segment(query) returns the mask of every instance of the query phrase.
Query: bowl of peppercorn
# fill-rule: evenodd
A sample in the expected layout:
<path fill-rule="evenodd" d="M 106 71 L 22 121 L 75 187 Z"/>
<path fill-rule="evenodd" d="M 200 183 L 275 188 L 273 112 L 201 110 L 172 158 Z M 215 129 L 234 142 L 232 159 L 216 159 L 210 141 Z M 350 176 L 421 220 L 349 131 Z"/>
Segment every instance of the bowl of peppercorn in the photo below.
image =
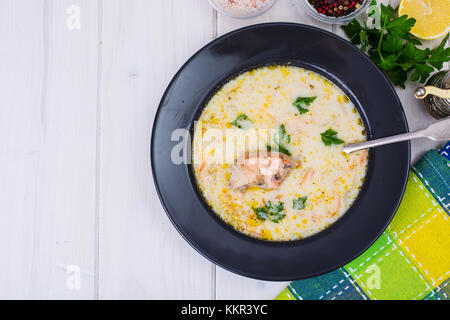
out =
<path fill-rule="evenodd" d="M 299 9 L 305 9 L 314 18 L 322 22 L 334 24 L 341 24 L 346 23 L 356 18 L 367 10 L 371 3 L 371 0 L 298 0 Z M 304 8 L 300 8 L 302 3 Z"/>

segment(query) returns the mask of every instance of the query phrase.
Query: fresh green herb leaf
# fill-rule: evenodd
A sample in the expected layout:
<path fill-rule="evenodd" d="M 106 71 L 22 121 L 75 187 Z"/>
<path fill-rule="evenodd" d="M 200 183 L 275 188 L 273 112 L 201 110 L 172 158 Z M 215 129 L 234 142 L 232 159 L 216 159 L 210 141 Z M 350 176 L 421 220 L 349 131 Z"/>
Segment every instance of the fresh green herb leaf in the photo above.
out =
<path fill-rule="evenodd" d="M 277 214 L 272 216 L 270 216 L 270 220 L 275 223 L 278 223 L 286 217 L 286 215 L 282 213 Z"/>
<path fill-rule="evenodd" d="M 409 75 L 412 81 L 425 82 L 433 71 L 442 69 L 444 63 L 450 61 L 450 49 L 446 45 L 449 35 L 444 38 L 438 47 L 434 49 L 420 49 L 415 46 L 421 45 L 421 41 L 414 37 L 410 32 L 416 21 L 414 18 L 409 18 L 405 15 L 396 18 L 396 11 L 393 7 L 380 4 L 380 14 L 381 28 L 373 28 L 354 20 L 342 28 L 353 44 L 360 45 L 362 51 L 367 52 L 370 58 L 384 71 L 388 74 L 394 85 L 404 88 Z"/>
<path fill-rule="evenodd" d="M 308 112 L 310 110 L 305 108 L 304 108 L 300 105 L 296 105 L 296 107 L 298 110 L 300 114 L 304 114 Z"/>
<path fill-rule="evenodd" d="M 286 215 L 282 213 L 284 209 L 284 203 L 282 202 L 277 203 L 279 204 L 275 204 L 270 201 L 268 201 L 265 206 L 269 215 L 269 218 L 272 222 L 277 223 L 284 219 Z"/>
<path fill-rule="evenodd" d="M 281 145 L 278 146 L 278 151 L 289 156 L 291 156 L 292 155 L 290 151 L 283 146 Z"/>
<path fill-rule="evenodd" d="M 400 38 L 391 34 L 388 34 L 385 38 L 385 40 L 382 45 L 382 49 L 387 52 L 391 53 L 395 53 L 399 51 L 403 48 L 403 40 Z"/>
<path fill-rule="evenodd" d="M 265 220 L 269 219 L 271 221 L 275 223 L 279 223 L 280 221 L 286 217 L 287 216 L 283 213 L 284 209 L 284 203 L 280 202 L 276 204 L 271 202 L 272 201 L 268 201 L 265 205 L 264 207 L 256 208 L 253 209 L 255 213 L 257 218 L 261 220 Z"/>
<path fill-rule="evenodd" d="M 442 41 L 439 46 L 435 48 L 432 52 L 430 57 L 428 61 L 430 65 L 439 70 L 443 68 L 443 63 L 450 60 L 450 47 L 445 48 L 445 46 L 449 37 L 449 33 Z"/>
<path fill-rule="evenodd" d="M 388 5 L 389 6 L 386 6 L 381 3 L 380 6 L 380 15 L 381 21 L 383 21 L 387 19 L 389 21 L 395 18 L 395 9 L 392 7 Z M 376 0 L 375 3 L 371 4 L 373 5 L 376 5 Z"/>
<path fill-rule="evenodd" d="M 323 133 L 321 133 L 321 137 L 323 142 L 326 146 L 330 146 L 333 144 L 342 144 L 345 142 L 337 137 L 337 132 L 331 129 L 329 129 Z"/>
<path fill-rule="evenodd" d="M 361 40 L 360 35 L 361 31 L 363 31 L 363 27 L 357 20 L 353 20 L 348 24 L 342 27 L 342 28 L 346 34 L 350 39 L 350 40 L 353 44 L 357 45 L 361 44 Z"/>
<path fill-rule="evenodd" d="M 305 196 L 301 197 L 297 198 L 299 199 L 294 199 L 293 202 L 293 208 L 297 210 L 303 210 L 306 206 L 307 197 Z"/>
<path fill-rule="evenodd" d="M 407 75 L 401 67 L 397 67 L 388 71 L 388 74 L 392 81 L 394 85 L 400 86 L 401 88 L 405 88 L 405 86 L 404 84 L 407 80 Z"/>
<path fill-rule="evenodd" d="M 387 71 L 391 70 L 397 66 L 398 66 L 397 62 L 396 62 L 398 57 L 397 56 L 396 54 L 391 54 L 380 61 L 379 66 L 382 70 Z"/>
<path fill-rule="evenodd" d="M 265 206 L 268 211 L 269 214 L 272 215 L 278 214 L 284 210 L 284 204 L 283 202 L 279 202 L 278 204 L 273 203 L 270 201 L 268 201 Z"/>
<path fill-rule="evenodd" d="M 286 129 L 284 124 L 282 124 L 274 136 L 274 142 L 278 145 L 285 145 L 290 143 L 291 139 L 290 135 L 287 134 Z"/>
<path fill-rule="evenodd" d="M 433 72 L 433 67 L 429 66 L 425 64 L 419 64 L 419 63 L 414 65 L 415 69 L 412 75 L 411 74 L 411 79 L 412 81 L 416 81 L 425 82 L 428 77 L 430 76 L 431 72 Z"/>
<path fill-rule="evenodd" d="M 260 207 L 262 208 L 255 208 L 253 209 L 255 213 L 257 218 L 261 220 L 266 220 L 269 216 L 269 215 L 265 207 Z"/>
<path fill-rule="evenodd" d="M 278 130 L 274 135 L 273 139 L 276 146 L 267 145 L 267 150 L 270 151 L 275 150 L 285 154 L 289 156 L 291 156 L 291 152 L 287 149 L 286 145 L 290 143 L 291 141 L 291 136 L 287 134 L 284 123 L 282 124 Z"/>
<path fill-rule="evenodd" d="M 420 61 L 424 60 L 428 57 L 429 53 L 429 49 L 425 50 L 421 50 L 415 47 L 412 43 L 408 42 L 406 43 L 405 44 L 404 49 L 400 52 L 401 56 L 405 57 L 407 62 L 408 61 Z"/>
<path fill-rule="evenodd" d="M 395 17 L 390 19 L 390 23 L 389 21 L 386 26 L 386 30 L 391 32 L 392 35 L 400 36 L 404 34 L 409 33 L 411 29 L 415 24 L 416 20 L 413 18 L 409 18 L 406 14 L 395 19 Z"/>
<path fill-rule="evenodd" d="M 289 156 L 291 156 L 292 155 L 290 151 L 283 146 L 276 145 L 278 146 L 273 147 L 269 145 L 267 145 L 267 151 L 269 152 L 273 151 L 277 151 L 285 154 Z"/>
<path fill-rule="evenodd" d="M 299 97 L 294 101 L 293 106 L 295 106 L 298 110 L 300 114 L 303 114 L 308 112 L 309 110 L 306 108 L 304 107 L 308 107 L 317 97 L 318 96 L 314 96 L 312 97 Z"/>
<path fill-rule="evenodd" d="M 249 122 L 252 122 L 248 117 L 246 114 L 239 114 L 239 115 L 234 121 L 230 122 L 230 124 L 238 128 L 242 128 L 241 129 L 247 126 Z"/>

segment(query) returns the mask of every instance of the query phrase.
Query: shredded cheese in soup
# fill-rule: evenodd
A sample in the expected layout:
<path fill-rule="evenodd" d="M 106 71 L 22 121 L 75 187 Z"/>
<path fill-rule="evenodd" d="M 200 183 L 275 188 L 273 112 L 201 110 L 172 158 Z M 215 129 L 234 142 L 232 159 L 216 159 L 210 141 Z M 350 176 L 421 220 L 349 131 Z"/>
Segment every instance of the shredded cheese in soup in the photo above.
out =
<path fill-rule="evenodd" d="M 212 97 L 203 110 L 195 129 L 193 143 L 193 164 L 198 186 L 206 201 L 215 213 L 237 230 L 255 238 L 278 241 L 301 239 L 320 232 L 341 218 L 354 202 L 363 184 L 368 161 L 367 150 L 346 154 L 342 150 L 344 144 L 365 141 L 366 135 L 363 123 L 354 105 L 339 88 L 318 74 L 298 67 L 276 65 L 256 69 L 243 73 L 227 83 Z M 266 166 L 274 163 L 282 164 L 268 173 Z"/>

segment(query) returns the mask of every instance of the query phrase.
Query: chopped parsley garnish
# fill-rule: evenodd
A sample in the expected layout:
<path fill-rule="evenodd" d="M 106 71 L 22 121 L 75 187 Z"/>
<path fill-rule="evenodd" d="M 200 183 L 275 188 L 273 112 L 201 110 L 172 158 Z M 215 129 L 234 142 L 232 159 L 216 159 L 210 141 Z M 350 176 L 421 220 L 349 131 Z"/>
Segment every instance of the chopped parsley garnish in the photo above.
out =
<path fill-rule="evenodd" d="M 295 106 L 298 110 L 300 114 L 303 114 L 308 112 L 310 110 L 305 107 L 308 107 L 317 97 L 318 96 L 314 96 L 312 97 L 299 97 L 294 101 L 293 106 Z"/>
<path fill-rule="evenodd" d="M 290 135 L 287 134 L 284 123 L 282 124 L 277 132 L 275 133 L 274 138 L 274 142 L 278 145 L 282 145 L 289 144 L 291 140 L 291 139 Z"/>
<path fill-rule="evenodd" d="M 287 149 L 286 145 L 290 143 L 291 141 L 291 136 L 287 134 L 284 123 L 282 124 L 278 130 L 274 135 L 273 139 L 275 144 L 276 144 L 276 148 L 269 145 L 267 145 L 267 150 L 269 151 L 276 150 L 289 156 L 291 155 L 291 152 Z"/>
<path fill-rule="evenodd" d="M 251 121 L 246 114 L 242 114 L 242 112 L 234 121 L 230 122 L 230 124 L 236 127 L 241 129 L 247 127 L 249 123 L 252 123 L 252 119 Z"/>
<path fill-rule="evenodd" d="M 339 145 L 344 143 L 345 142 L 337 137 L 337 132 L 331 129 L 329 129 L 323 133 L 321 133 L 321 137 L 323 142 L 326 146 L 330 146 L 333 144 Z"/>
<path fill-rule="evenodd" d="M 307 197 L 305 196 L 301 197 L 297 198 L 299 199 L 294 199 L 293 202 L 293 208 L 297 210 L 303 210 L 306 206 Z"/>
<path fill-rule="evenodd" d="M 261 220 L 267 220 L 267 219 L 275 223 L 279 223 L 280 221 L 286 217 L 287 216 L 283 213 L 284 209 L 284 203 L 282 202 L 278 202 L 277 204 L 273 203 L 269 200 L 265 205 L 264 207 L 255 208 L 253 209 L 255 213 L 257 218 Z"/>
<path fill-rule="evenodd" d="M 253 209 L 255 213 L 257 218 L 261 220 L 265 220 L 270 217 L 265 207 L 260 207 L 262 208 L 255 208 Z"/>
<path fill-rule="evenodd" d="M 275 148 L 271 148 L 273 147 L 269 145 L 267 145 L 267 151 L 269 152 L 273 150 L 274 149 L 289 156 L 291 156 L 291 152 L 289 150 L 282 146 L 277 145 Z"/>

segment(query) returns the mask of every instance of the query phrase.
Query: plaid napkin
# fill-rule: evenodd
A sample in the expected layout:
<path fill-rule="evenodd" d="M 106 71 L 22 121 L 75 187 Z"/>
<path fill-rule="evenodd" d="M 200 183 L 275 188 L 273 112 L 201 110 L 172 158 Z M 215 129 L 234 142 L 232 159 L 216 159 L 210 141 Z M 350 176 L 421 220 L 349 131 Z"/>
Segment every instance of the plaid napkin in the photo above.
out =
<path fill-rule="evenodd" d="M 346 299 L 350 300 L 391 299 L 449 300 L 450 292 L 450 220 L 449 216 L 450 198 L 450 141 L 438 152 L 431 150 L 412 168 L 403 200 L 391 224 L 378 240 L 358 258 L 339 269 L 324 275 L 310 279 L 293 282 L 277 296 L 276 300 L 323 300 Z"/>

